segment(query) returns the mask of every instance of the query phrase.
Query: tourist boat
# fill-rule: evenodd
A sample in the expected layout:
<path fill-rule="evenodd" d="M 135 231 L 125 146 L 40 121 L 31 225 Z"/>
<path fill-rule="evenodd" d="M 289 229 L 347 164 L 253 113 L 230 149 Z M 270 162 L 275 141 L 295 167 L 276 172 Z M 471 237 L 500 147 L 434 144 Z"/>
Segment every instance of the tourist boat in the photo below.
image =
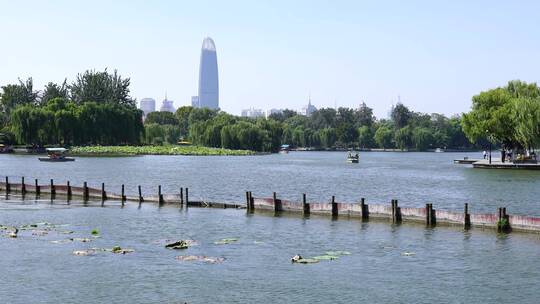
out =
<path fill-rule="evenodd" d="M 279 151 L 279 153 L 285 154 L 289 153 L 290 149 L 290 146 L 285 144 L 283 145 L 281 145 L 281 147 Z"/>
<path fill-rule="evenodd" d="M 437 153 L 441 153 L 445 151 L 440 148 L 436 148 L 435 151 Z"/>
<path fill-rule="evenodd" d="M 49 157 L 40 157 L 39 159 L 40 161 L 57 162 L 61 162 L 72 161 L 76 160 L 74 158 L 66 157 L 66 154 L 68 150 L 64 148 L 48 148 L 46 149 L 48 156 Z"/>
<path fill-rule="evenodd" d="M 358 152 L 354 154 L 351 152 L 349 152 L 347 158 L 347 162 L 352 163 L 359 163 L 359 156 Z"/>
<path fill-rule="evenodd" d="M 12 147 L 11 146 L 7 146 L 3 144 L 0 144 L 0 153 L 10 153 L 14 152 Z"/>

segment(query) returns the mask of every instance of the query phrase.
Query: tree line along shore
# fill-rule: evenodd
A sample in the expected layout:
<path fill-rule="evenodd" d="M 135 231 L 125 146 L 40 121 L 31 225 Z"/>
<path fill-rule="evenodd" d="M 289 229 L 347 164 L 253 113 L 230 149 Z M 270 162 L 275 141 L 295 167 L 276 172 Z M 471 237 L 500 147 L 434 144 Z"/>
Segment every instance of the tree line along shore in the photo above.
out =
<path fill-rule="evenodd" d="M 49 82 L 42 91 L 34 89 L 32 78 L 14 84 L 2 85 L 0 93 L 0 144 L 43 145 L 75 147 L 73 152 L 83 154 L 123 154 L 244 155 L 256 152 L 277 152 L 283 143 L 295 147 L 321 150 L 346 149 L 393 149 L 413 151 L 424 151 L 437 148 L 456 150 L 485 149 L 489 143 L 498 146 L 526 149 L 535 148 L 540 138 L 540 91 L 537 85 L 513 80 L 506 86 L 483 92 L 473 97 L 472 109 L 469 113 L 448 117 L 438 113 L 428 114 L 413 111 L 400 102 L 392 108 L 388 119 L 376 118 L 372 109 L 363 102 L 357 109 L 345 108 L 321 108 L 308 117 L 291 110 L 275 113 L 266 118 L 248 118 L 235 116 L 222 111 L 193 108 L 188 106 L 180 107 L 175 113 L 165 112 L 150 112 L 143 123 L 143 112 L 136 107 L 136 100 L 130 96 L 130 79 L 121 77 L 117 72 L 89 70 L 76 76 L 75 81 L 58 84 Z M 177 146 L 178 141 L 187 141 L 195 146 Z"/>

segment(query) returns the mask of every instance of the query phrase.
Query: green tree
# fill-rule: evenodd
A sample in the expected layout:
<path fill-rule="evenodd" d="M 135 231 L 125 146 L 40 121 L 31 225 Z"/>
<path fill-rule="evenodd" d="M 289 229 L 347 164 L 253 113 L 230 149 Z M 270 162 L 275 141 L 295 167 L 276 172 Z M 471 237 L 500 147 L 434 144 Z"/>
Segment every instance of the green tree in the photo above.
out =
<path fill-rule="evenodd" d="M 179 123 L 177 118 L 174 113 L 163 111 L 159 112 L 155 111 L 157 112 L 152 112 L 148 114 L 145 120 L 145 123 L 151 124 L 156 123 L 162 125 L 179 125 Z"/>
<path fill-rule="evenodd" d="M 391 129 L 385 125 L 381 125 L 376 131 L 374 135 L 374 138 L 376 143 L 379 147 L 384 149 L 391 148 L 392 144 L 393 133 Z"/>
<path fill-rule="evenodd" d="M 50 82 L 46 85 L 44 90 L 41 96 L 40 102 L 41 104 L 45 104 L 50 100 L 56 98 L 68 99 L 69 97 L 69 93 L 68 89 L 67 80 L 63 80 L 65 81 L 60 85 Z"/>
<path fill-rule="evenodd" d="M 515 123 L 512 113 L 513 108 L 512 95 L 506 88 L 499 88 L 483 92 L 473 97 L 472 110 L 468 113 L 463 115 L 462 124 L 464 131 L 470 141 L 475 142 L 482 138 L 487 138 L 493 143 L 501 142 L 507 147 L 513 147 L 517 145 L 514 137 Z"/>
<path fill-rule="evenodd" d="M 20 105 L 32 104 L 32 105 L 37 103 L 37 98 L 38 94 L 33 89 L 33 82 L 32 78 L 28 78 L 25 82 L 19 79 L 19 84 L 12 84 L 6 85 L 1 87 L 2 91 L 0 94 L 1 103 L 0 104 L 0 112 L 6 113 L 5 114 L 4 120 L 9 120 L 10 112 Z"/>
<path fill-rule="evenodd" d="M 359 127 L 366 126 L 371 127 L 375 121 L 375 117 L 374 117 L 372 108 L 368 107 L 365 103 L 366 102 L 362 102 L 362 103 L 358 109 L 355 113 L 356 122 Z"/>
<path fill-rule="evenodd" d="M 111 74 L 105 69 L 102 73 L 94 70 L 88 70 L 82 74 L 78 74 L 75 81 L 70 85 L 70 91 L 73 101 L 79 104 L 90 101 L 98 103 L 110 103 L 128 106 L 135 107 L 135 100 L 130 97 L 130 79 L 128 78 L 123 79 L 117 72 L 116 70 Z"/>
<path fill-rule="evenodd" d="M 415 128 L 412 133 L 412 139 L 416 149 L 420 151 L 424 151 L 428 149 L 431 145 L 433 142 L 433 135 L 430 129 L 424 128 L 418 127 L 420 128 Z"/>
<path fill-rule="evenodd" d="M 411 111 L 404 105 L 400 102 L 399 102 L 392 108 L 391 115 L 392 121 L 394 122 L 396 129 L 399 129 L 404 127 L 408 124 L 411 117 Z"/>
<path fill-rule="evenodd" d="M 395 131 L 394 137 L 394 141 L 396 145 L 396 147 L 402 150 L 408 149 L 411 147 L 412 141 L 412 136 L 411 131 L 409 126 L 405 126 L 405 127 L 399 129 Z"/>
<path fill-rule="evenodd" d="M 178 121 L 179 126 L 180 128 L 181 136 L 187 137 L 187 136 L 189 132 L 189 117 L 193 109 L 193 107 L 189 106 L 184 106 L 177 109 L 175 115 Z"/>
<path fill-rule="evenodd" d="M 368 125 L 364 125 L 359 128 L 358 129 L 358 137 L 359 147 L 364 149 L 366 148 L 370 148 L 374 146 L 374 136 L 371 127 L 367 126 Z"/>

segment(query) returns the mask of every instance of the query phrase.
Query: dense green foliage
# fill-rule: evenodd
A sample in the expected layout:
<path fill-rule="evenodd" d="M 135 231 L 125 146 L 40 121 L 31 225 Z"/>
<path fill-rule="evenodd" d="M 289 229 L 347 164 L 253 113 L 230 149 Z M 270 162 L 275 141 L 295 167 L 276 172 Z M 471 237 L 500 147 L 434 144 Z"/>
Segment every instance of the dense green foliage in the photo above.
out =
<path fill-rule="evenodd" d="M 472 110 L 463 116 L 462 125 L 467 137 L 473 142 L 486 139 L 495 144 L 501 144 L 504 148 L 511 149 L 531 149 L 537 147 L 540 143 L 540 89 L 536 83 L 529 84 L 519 81 L 510 81 L 507 86 L 498 88 L 483 92 L 473 97 Z"/>
<path fill-rule="evenodd" d="M 11 141 L 15 141 L 22 144 L 60 144 L 64 145 L 111 144 L 140 144 L 144 130 L 142 122 L 142 112 L 137 109 L 134 102 L 129 95 L 129 79 L 122 79 L 115 71 L 112 75 L 105 70 L 104 72 L 89 71 L 77 76 L 77 80 L 70 85 L 65 81 L 60 85 L 53 83 L 48 83 L 42 93 L 33 90 L 33 82 L 31 78 L 24 82 L 20 80 L 18 84 L 4 85 L 0 94 L 0 121 L 2 128 L 0 132 Z"/>
<path fill-rule="evenodd" d="M 459 149 L 472 147 L 461 129 L 460 116 L 449 118 L 439 114 L 425 114 L 411 111 L 401 103 L 392 109 L 391 120 L 377 120 L 373 115 L 373 110 L 363 103 L 358 109 L 342 108 L 323 108 L 313 113 L 310 117 L 302 116 L 291 110 L 286 110 L 281 113 L 272 114 L 268 119 L 262 118 L 253 119 L 234 116 L 223 112 L 218 112 L 206 109 L 195 109 L 191 107 L 180 107 L 173 118 L 170 113 L 149 114 L 145 122 L 146 135 L 145 140 L 149 144 L 175 143 L 180 139 L 187 139 L 197 145 L 220 148 L 235 149 L 248 149 L 256 151 L 276 152 L 283 143 L 298 147 L 309 147 L 322 149 L 345 148 L 373 148 L 419 150 L 442 148 L 454 148 Z"/>

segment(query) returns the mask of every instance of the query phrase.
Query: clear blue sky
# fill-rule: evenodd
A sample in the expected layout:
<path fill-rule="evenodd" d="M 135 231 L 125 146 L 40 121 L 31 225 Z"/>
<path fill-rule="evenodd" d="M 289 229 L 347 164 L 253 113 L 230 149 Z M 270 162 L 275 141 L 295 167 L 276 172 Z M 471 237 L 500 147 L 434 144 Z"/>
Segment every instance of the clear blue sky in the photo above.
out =
<path fill-rule="evenodd" d="M 299 109 L 306 102 L 309 93 L 316 107 L 356 106 L 363 100 L 374 109 L 377 117 L 384 117 L 399 94 L 403 103 L 420 112 L 460 113 L 469 109 L 471 96 L 483 90 L 502 85 L 513 78 L 537 83 L 540 79 L 540 1 L 392 1 L 100 1 L 16 1 L 0 0 L 0 85 L 16 82 L 18 77 L 32 77 L 40 90 L 47 81 L 61 82 L 66 77 L 70 80 L 86 69 L 115 69 L 132 80 L 132 95 L 138 99 L 151 96 L 160 102 L 166 91 L 177 107 L 189 103 L 191 95 L 196 95 L 200 49 L 203 38 L 208 35 L 216 41 L 220 78 L 220 106 L 226 111 L 237 115 L 243 107 Z"/>

